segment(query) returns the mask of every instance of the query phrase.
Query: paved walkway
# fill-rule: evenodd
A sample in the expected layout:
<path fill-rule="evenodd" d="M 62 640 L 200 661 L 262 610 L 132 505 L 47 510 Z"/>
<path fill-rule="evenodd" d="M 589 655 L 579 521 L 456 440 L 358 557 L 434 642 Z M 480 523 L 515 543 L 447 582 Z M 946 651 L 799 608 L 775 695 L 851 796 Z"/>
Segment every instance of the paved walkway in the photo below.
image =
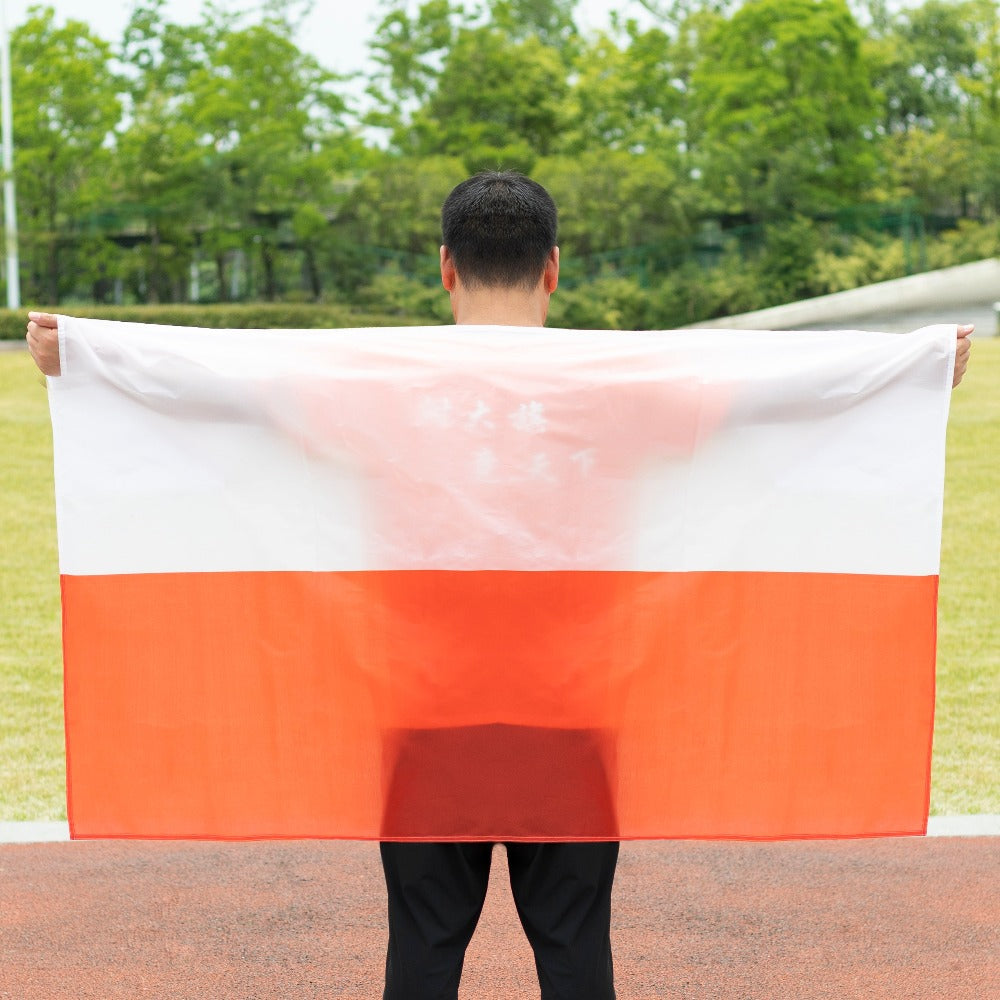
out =
<path fill-rule="evenodd" d="M 1000 838 L 943 838 L 763 844 L 677 842 L 625 844 L 616 885 L 614 938 L 619 995 L 623 999 L 750 1000 L 876 998 L 890 1000 L 980 1000 L 1000 996 Z M 385 939 L 384 898 L 377 852 L 372 844 L 307 842 L 244 844 L 85 842 L 0 846 L 0 998 L 12 1000 L 234 1000 L 378 998 Z M 506 885 L 504 853 L 497 848 L 489 900 L 468 956 L 461 1000 L 538 997 L 532 964 Z"/>

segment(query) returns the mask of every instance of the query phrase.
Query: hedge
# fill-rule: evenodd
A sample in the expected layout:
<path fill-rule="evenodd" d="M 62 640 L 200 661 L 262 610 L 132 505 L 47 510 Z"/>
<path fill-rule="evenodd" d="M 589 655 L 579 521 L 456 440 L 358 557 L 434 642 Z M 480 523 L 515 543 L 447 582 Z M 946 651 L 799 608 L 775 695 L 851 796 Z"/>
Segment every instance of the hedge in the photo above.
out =
<path fill-rule="evenodd" d="M 421 321 L 402 316 L 356 311 L 344 305 L 285 303 L 252 304 L 117 306 L 65 305 L 57 307 L 32 306 L 19 310 L 0 309 L 0 340 L 16 340 L 24 338 L 28 309 L 117 321 L 154 323 L 164 325 L 243 329 L 311 329 L 418 325 Z"/>

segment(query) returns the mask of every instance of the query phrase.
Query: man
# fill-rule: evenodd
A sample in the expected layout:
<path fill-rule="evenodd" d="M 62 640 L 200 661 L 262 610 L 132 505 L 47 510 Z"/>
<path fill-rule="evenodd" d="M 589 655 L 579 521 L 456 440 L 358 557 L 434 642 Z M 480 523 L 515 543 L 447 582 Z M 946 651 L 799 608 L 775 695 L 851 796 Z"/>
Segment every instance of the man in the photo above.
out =
<path fill-rule="evenodd" d="M 556 207 L 545 189 L 527 178 L 513 173 L 486 173 L 463 182 L 447 197 L 442 210 L 443 245 L 440 249 L 441 280 L 450 297 L 457 324 L 543 326 L 559 274 Z M 533 951 L 544 1000 L 605 1000 L 614 996 L 610 930 L 611 891 L 619 847 L 617 842 L 506 844 L 512 892 L 520 919 Z M 385 1000 L 456 997 L 466 948 L 475 929 L 486 895 L 493 844 L 485 843 L 384 843 L 380 845 L 389 898 L 389 940 L 386 969 Z"/>
<path fill-rule="evenodd" d="M 457 324 L 542 327 L 559 278 L 559 252 L 556 243 L 557 213 L 550 197 L 540 185 L 516 173 L 480 173 L 456 187 L 442 209 L 443 245 L 440 250 L 441 275 Z M 608 841 L 593 843 L 510 843 L 506 845 L 513 895 L 522 924 L 534 950 L 543 1000 L 614 998 L 610 932 L 610 900 L 619 844 Z M 420 843 L 387 841 L 380 845 L 389 899 L 389 933 L 385 994 L 386 1000 L 456 997 L 465 953 L 485 900 L 493 844 L 487 843 Z M 56 317 L 32 312 L 26 337 L 37 366 L 48 375 L 60 374 Z M 953 382 L 959 384 L 968 364 L 970 326 L 959 327 Z"/>

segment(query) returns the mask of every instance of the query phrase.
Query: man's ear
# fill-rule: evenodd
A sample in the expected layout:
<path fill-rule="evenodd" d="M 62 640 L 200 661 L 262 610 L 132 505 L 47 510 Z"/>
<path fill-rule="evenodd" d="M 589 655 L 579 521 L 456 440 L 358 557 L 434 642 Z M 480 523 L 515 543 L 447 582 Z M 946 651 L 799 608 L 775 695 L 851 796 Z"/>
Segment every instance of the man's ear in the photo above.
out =
<path fill-rule="evenodd" d="M 443 245 L 440 248 L 440 263 L 441 279 L 443 287 L 449 292 L 453 291 L 455 287 L 457 278 L 457 273 L 451 253 L 447 246 Z"/>
<path fill-rule="evenodd" d="M 558 286 L 559 274 L 559 266 L 560 258 L 558 246 L 553 246 L 547 258 L 543 274 L 543 281 L 545 291 L 550 294 L 554 292 Z"/>

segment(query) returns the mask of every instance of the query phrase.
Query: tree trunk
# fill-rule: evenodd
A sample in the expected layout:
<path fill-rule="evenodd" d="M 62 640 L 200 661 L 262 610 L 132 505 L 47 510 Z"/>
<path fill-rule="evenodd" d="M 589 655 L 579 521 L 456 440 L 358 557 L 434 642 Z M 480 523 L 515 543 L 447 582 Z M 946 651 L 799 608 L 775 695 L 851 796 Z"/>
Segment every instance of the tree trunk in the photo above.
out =
<path fill-rule="evenodd" d="M 266 240 L 262 240 L 261 245 L 261 258 L 264 271 L 264 293 L 267 301 L 272 302 L 276 299 L 277 294 L 277 290 L 275 278 L 274 257 L 274 249 L 270 243 Z"/>
<path fill-rule="evenodd" d="M 150 229 L 149 267 L 147 285 L 147 304 L 156 304 L 160 303 L 160 291 L 159 287 L 160 277 L 160 256 L 159 252 L 160 242 L 160 235 L 157 225 L 153 224 Z"/>
<path fill-rule="evenodd" d="M 225 263 L 225 253 L 222 251 L 217 251 L 215 255 L 215 263 L 217 275 L 218 287 L 218 302 L 228 302 L 229 300 L 226 270 Z"/>
<path fill-rule="evenodd" d="M 103 305 L 107 303 L 111 290 L 112 282 L 108 275 L 104 266 L 102 265 L 92 283 L 92 296 L 96 304 Z"/>
<path fill-rule="evenodd" d="M 314 302 L 319 301 L 322 294 L 321 278 L 317 264 L 315 252 L 313 246 L 306 246 L 304 249 L 306 270 Z"/>

